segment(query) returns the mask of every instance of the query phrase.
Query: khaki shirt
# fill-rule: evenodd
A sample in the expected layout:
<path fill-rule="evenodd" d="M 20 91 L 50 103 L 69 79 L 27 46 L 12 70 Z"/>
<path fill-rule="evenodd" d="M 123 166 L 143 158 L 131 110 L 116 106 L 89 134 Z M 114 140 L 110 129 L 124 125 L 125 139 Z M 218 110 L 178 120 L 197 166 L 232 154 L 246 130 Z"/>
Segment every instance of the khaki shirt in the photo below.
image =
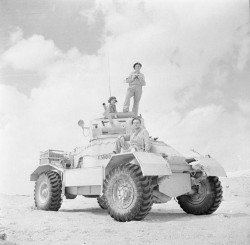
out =
<path fill-rule="evenodd" d="M 129 139 L 130 141 L 130 146 L 135 148 L 139 151 L 144 151 L 149 152 L 151 147 L 151 143 L 149 138 L 149 134 L 147 130 L 145 129 L 140 129 L 139 131 L 135 131 L 133 132 L 129 135 L 124 135 L 124 139 L 128 141 Z"/>
<path fill-rule="evenodd" d="M 129 83 L 129 86 L 140 85 L 140 86 L 144 86 L 146 85 L 145 78 L 144 74 L 140 73 L 136 73 L 135 71 L 131 73 L 130 74 L 126 79 L 126 83 Z M 135 78 L 134 75 L 135 75 L 139 76 Z"/>
<path fill-rule="evenodd" d="M 117 113 L 116 106 L 116 105 L 109 104 L 107 107 L 107 112 L 110 113 Z"/>

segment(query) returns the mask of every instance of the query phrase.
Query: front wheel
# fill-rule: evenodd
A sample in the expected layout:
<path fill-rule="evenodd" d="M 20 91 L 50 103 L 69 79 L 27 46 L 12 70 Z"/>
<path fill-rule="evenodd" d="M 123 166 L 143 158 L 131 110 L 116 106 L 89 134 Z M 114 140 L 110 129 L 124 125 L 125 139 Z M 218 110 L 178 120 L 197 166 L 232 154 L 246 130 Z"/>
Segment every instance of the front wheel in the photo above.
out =
<path fill-rule="evenodd" d="M 108 208 L 106 204 L 103 196 L 98 196 L 97 199 L 97 201 L 99 205 L 102 209 L 107 209 Z"/>
<path fill-rule="evenodd" d="M 140 220 L 144 219 L 149 212 L 153 203 L 152 200 L 152 193 L 151 178 L 143 176 L 141 170 L 140 166 L 129 163 L 125 163 L 111 170 L 104 183 L 104 194 L 105 202 L 107 205 L 109 213 L 115 220 L 123 222 L 127 221 L 136 220 Z"/>
<path fill-rule="evenodd" d="M 212 213 L 216 211 L 220 204 L 222 200 L 222 195 L 223 193 L 221 184 L 218 178 L 219 177 L 208 177 L 200 182 L 200 186 L 198 192 L 192 195 L 184 195 L 177 197 L 178 202 L 180 206 L 186 213 L 198 215 L 207 215 Z"/>
<path fill-rule="evenodd" d="M 53 171 L 49 171 L 40 175 L 36 182 L 35 186 L 34 195 L 35 204 L 38 209 L 49 211 L 57 211 L 60 209 L 62 201 L 62 196 L 61 198 L 62 190 L 62 183 L 61 178 L 59 174 Z"/>

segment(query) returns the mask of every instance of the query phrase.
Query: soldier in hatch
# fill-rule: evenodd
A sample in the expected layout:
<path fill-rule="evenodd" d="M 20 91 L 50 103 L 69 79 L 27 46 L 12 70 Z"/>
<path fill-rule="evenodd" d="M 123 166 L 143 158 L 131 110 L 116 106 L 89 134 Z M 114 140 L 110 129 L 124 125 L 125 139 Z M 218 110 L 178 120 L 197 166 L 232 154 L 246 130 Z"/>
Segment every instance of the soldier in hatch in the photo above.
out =
<path fill-rule="evenodd" d="M 132 121 L 133 129 L 131 133 L 127 135 L 123 135 L 118 138 L 116 142 L 115 148 L 113 152 L 116 154 L 121 152 L 121 148 L 125 152 L 133 151 L 137 151 L 150 152 L 151 145 L 148 131 L 144 128 L 141 127 L 141 122 L 140 118 L 134 118 Z"/>

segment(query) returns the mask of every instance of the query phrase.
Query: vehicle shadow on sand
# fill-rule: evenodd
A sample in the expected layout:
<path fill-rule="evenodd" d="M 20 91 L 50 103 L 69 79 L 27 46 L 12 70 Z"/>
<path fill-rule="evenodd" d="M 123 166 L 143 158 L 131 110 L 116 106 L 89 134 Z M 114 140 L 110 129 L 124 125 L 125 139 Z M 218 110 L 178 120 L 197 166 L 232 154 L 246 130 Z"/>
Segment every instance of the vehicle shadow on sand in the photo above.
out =
<path fill-rule="evenodd" d="M 108 215 L 108 211 L 97 207 L 98 208 L 93 208 L 77 209 L 61 209 L 57 212 L 61 212 L 76 213 L 80 212 L 83 213 L 91 213 L 97 215 Z"/>
<path fill-rule="evenodd" d="M 175 220 L 180 220 L 180 221 L 188 219 L 189 221 L 190 217 L 195 217 L 194 215 L 190 215 L 185 213 L 177 213 L 179 212 L 173 213 L 157 212 L 151 211 L 142 222 L 167 222 Z M 57 212 L 74 213 L 90 213 L 96 215 L 109 216 L 108 211 L 97 207 L 98 208 L 94 208 L 76 209 L 61 209 Z"/>
<path fill-rule="evenodd" d="M 196 215 L 184 213 L 173 210 L 169 212 L 151 211 L 142 222 L 155 223 L 167 222 L 174 221 L 183 221 L 198 220 L 203 219 L 201 220 L 213 218 L 217 216 L 219 216 L 223 218 L 242 218 L 250 216 L 249 214 L 243 213 L 234 213 L 230 214 L 226 213 L 216 213 L 209 215 Z M 97 207 L 97 208 L 74 209 L 62 209 L 57 212 L 74 213 L 90 213 L 96 215 L 109 216 L 108 211 Z"/>

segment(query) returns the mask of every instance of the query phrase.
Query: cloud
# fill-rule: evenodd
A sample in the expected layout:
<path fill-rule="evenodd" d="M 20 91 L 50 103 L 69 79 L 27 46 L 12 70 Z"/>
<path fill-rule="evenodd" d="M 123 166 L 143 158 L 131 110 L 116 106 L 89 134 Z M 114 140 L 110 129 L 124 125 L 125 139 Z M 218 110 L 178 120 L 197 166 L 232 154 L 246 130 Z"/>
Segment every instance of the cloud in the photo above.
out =
<path fill-rule="evenodd" d="M 216 4 L 213 1 L 209 3 L 193 1 L 193 2 L 176 1 L 176 2 L 171 1 L 165 2 L 161 1 L 153 2 L 148 1 L 144 2 L 134 1 L 130 4 L 120 0 L 117 4 L 105 4 L 104 10 L 106 17 L 106 31 L 112 34 L 106 38 L 106 43 L 102 46 L 103 53 L 108 52 L 111 60 L 111 73 L 115 81 L 121 81 L 126 73 L 124 67 L 131 67 L 135 61 L 140 61 L 143 65 L 142 72 L 146 71 L 147 88 L 145 92 L 149 100 L 166 101 L 165 106 L 166 110 L 172 109 L 177 104 L 180 98 L 174 98 L 178 91 L 187 87 L 199 87 L 213 65 L 217 68 L 222 57 L 228 58 L 228 54 L 237 46 L 241 46 L 242 35 L 237 34 L 236 29 L 247 21 L 248 17 L 247 10 L 244 17 L 244 7 L 232 1 L 227 5 L 223 2 Z M 226 82 L 226 76 L 232 67 L 226 67 L 226 71 L 219 70 L 218 73 L 214 72 L 214 78 L 215 88 L 224 81 L 224 87 Z M 158 93 L 159 89 L 165 92 L 159 94 L 156 99 L 154 95 Z M 223 97 L 223 93 L 217 90 L 217 94 Z M 207 9 L 202 9 L 205 3 Z M 174 52 L 178 49 L 178 55 Z M 235 61 L 235 57 L 229 58 Z M 174 63 L 172 59 L 175 53 L 174 59 Z M 149 109 L 153 110 L 153 106 Z"/>
<path fill-rule="evenodd" d="M 209 154 L 220 162 L 227 171 L 232 170 L 247 169 L 249 166 L 250 152 L 248 146 L 250 142 L 249 131 L 250 133 L 249 120 L 249 113 L 246 119 L 246 115 L 239 112 L 229 112 L 222 106 L 218 105 L 208 105 L 210 106 L 198 107 L 190 111 L 183 117 L 181 113 L 173 111 L 161 116 L 150 113 L 145 114 L 146 124 L 153 137 L 159 137 L 159 140 L 163 140 L 174 147 L 180 152 L 186 156 L 189 157 L 196 155 L 189 150 L 194 149 L 203 155 Z"/>
<path fill-rule="evenodd" d="M 31 191 L 33 184 L 29 182 L 29 176 L 38 163 L 40 151 L 48 149 L 61 149 L 69 151 L 86 142 L 76 122 L 80 119 L 84 119 L 88 125 L 90 119 L 97 117 L 102 114 L 103 110 L 101 104 L 108 98 L 108 91 L 105 93 L 103 89 L 105 83 L 101 68 L 103 58 L 92 55 L 82 55 L 75 47 L 67 52 L 63 52 L 56 47 L 51 40 L 46 40 L 41 36 L 35 35 L 27 39 L 22 39 L 17 42 L 5 52 L 3 61 L 17 69 L 35 70 L 44 73 L 44 78 L 39 88 L 32 88 L 30 97 L 27 97 L 16 90 L 16 88 L 0 84 L 1 106 L 0 110 L 1 114 L 0 130 L 1 146 L 1 179 L 0 192 L 11 193 L 26 193 Z M 27 57 L 24 55 L 28 50 L 33 50 Z M 36 56 L 41 54 L 40 59 L 36 60 Z"/>
<path fill-rule="evenodd" d="M 11 48 L 6 51 L 2 56 L 2 62 L 6 65 L 18 70 L 41 70 L 45 68 L 50 66 L 51 63 L 62 55 L 60 51 L 56 48 L 54 43 L 52 40 L 48 41 L 49 40 L 45 41 L 44 37 L 40 35 L 34 35 L 27 39 L 21 39 L 21 31 L 19 30 L 11 34 L 11 39 L 14 44 Z"/>
<path fill-rule="evenodd" d="M 142 63 L 142 71 L 146 77 L 147 85 L 144 89 L 140 107 L 141 112 L 151 135 L 159 137 L 186 155 L 190 154 L 189 149 L 194 148 L 203 154 L 210 154 L 220 161 L 229 170 L 246 168 L 249 161 L 249 121 L 248 100 L 241 90 L 233 97 L 231 93 L 236 91 L 235 82 L 239 76 L 243 77 L 242 87 L 246 86 L 247 70 L 249 59 L 244 55 L 247 49 L 246 42 L 241 38 L 247 35 L 243 27 L 248 17 L 248 13 L 241 4 L 226 1 L 218 5 L 210 2 L 160 1 L 114 1 L 97 2 L 96 7 L 83 15 L 90 17 L 90 13 L 102 12 L 105 19 L 105 35 L 102 41 L 102 46 L 94 56 L 81 53 L 77 47 L 72 46 L 67 52 L 57 47 L 53 40 L 47 39 L 42 35 L 35 34 L 26 38 L 22 36 L 20 30 L 12 35 L 12 44 L 1 57 L 1 67 L 11 67 L 15 70 L 34 71 L 44 74 L 39 87 L 33 87 L 28 98 L 9 85 L 0 85 L 1 101 L 1 120 L 0 124 L 1 152 L 1 183 L 0 192 L 11 193 L 30 193 L 34 183 L 29 183 L 29 175 L 38 164 L 39 152 L 50 148 L 69 151 L 87 142 L 76 123 L 80 118 L 86 122 L 102 114 L 102 103 L 109 98 L 109 74 L 112 92 L 118 99 L 118 110 L 122 111 L 122 105 L 127 86 L 123 80 L 131 70 L 134 62 L 138 61 Z M 233 103 L 238 105 L 235 110 L 227 107 Z M 228 80 L 230 74 L 235 79 Z M 90 26 L 94 20 L 89 18 Z M 240 25 L 241 31 L 236 30 Z"/>
<path fill-rule="evenodd" d="M 236 100 L 236 102 L 238 105 L 241 111 L 246 115 L 250 116 L 250 100 L 248 99 L 240 99 L 240 98 Z"/>
<path fill-rule="evenodd" d="M 248 61 L 249 63 L 250 51 L 250 34 L 248 30 L 249 30 L 249 24 L 246 23 L 246 24 L 240 27 L 238 31 L 241 38 L 241 43 L 239 46 L 237 61 L 237 68 L 242 71 L 247 65 Z"/>

